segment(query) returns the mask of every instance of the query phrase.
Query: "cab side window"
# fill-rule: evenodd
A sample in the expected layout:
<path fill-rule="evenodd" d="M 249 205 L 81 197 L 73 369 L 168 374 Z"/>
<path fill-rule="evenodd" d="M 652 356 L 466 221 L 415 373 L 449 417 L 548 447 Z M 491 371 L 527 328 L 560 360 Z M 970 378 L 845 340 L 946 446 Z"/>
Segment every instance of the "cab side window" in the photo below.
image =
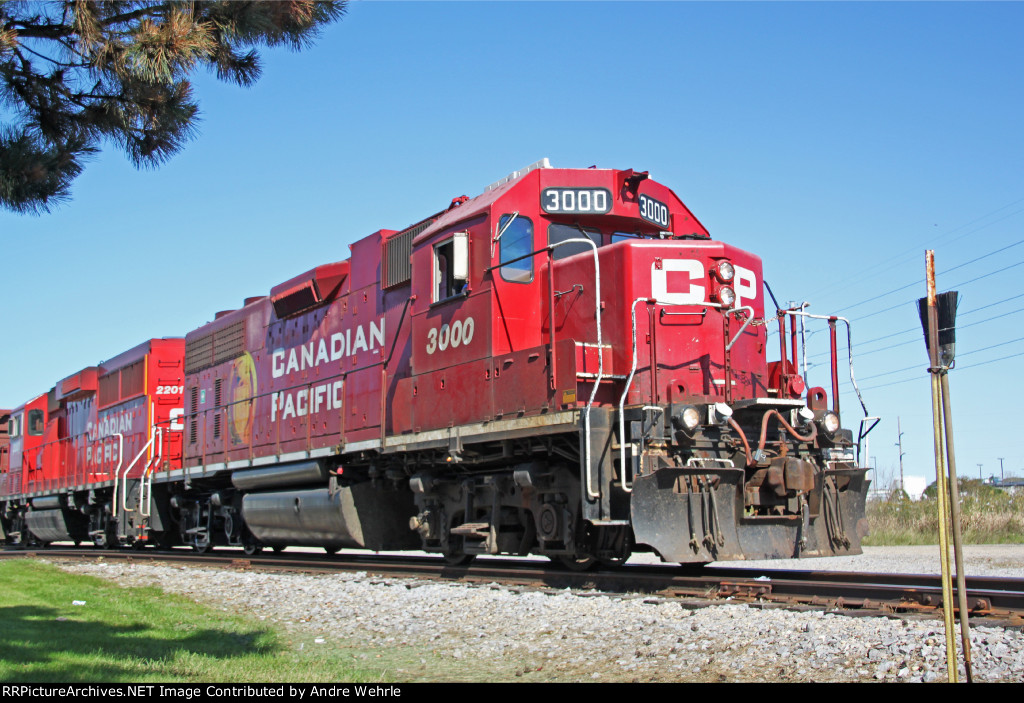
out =
<path fill-rule="evenodd" d="M 453 275 L 454 267 L 452 241 L 434 246 L 434 302 L 444 300 L 454 295 L 454 279 Z"/>
<path fill-rule="evenodd" d="M 533 224 L 530 219 L 522 216 L 502 215 L 499 221 L 498 231 L 502 234 L 499 241 L 499 264 L 503 264 L 500 269 L 502 279 L 510 282 L 527 283 L 533 280 L 533 256 L 528 256 L 533 250 Z"/>
<path fill-rule="evenodd" d="M 27 434 L 34 436 L 41 436 L 44 432 L 44 415 L 42 410 L 36 409 L 28 411 L 27 428 Z"/>
<path fill-rule="evenodd" d="M 467 293 L 469 270 L 468 232 L 462 232 L 434 246 L 433 302 L 443 301 Z"/>

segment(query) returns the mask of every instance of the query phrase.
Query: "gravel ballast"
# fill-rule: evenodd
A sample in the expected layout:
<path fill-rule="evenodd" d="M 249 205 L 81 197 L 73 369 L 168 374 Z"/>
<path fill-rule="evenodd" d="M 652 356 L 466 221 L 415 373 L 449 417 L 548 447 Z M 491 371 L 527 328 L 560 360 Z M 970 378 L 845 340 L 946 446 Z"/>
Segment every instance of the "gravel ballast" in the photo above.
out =
<path fill-rule="evenodd" d="M 156 586 L 229 612 L 243 613 L 285 627 L 298 647 L 348 647 L 368 665 L 387 669 L 387 680 L 480 681 L 945 681 L 945 643 L 941 620 L 846 616 L 818 611 L 795 611 L 727 603 L 694 609 L 679 602 L 645 596 L 625 596 L 583 592 L 522 592 L 498 585 L 482 586 L 375 577 L 363 573 L 304 575 L 142 564 L 93 562 L 60 565 L 67 570 L 99 576 L 126 586 Z M 1024 634 L 1018 629 L 976 625 L 972 630 L 973 669 L 975 680 L 1024 682 Z M 874 548 L 849 562 L 858 570 L 925 573 L 937 570 L 937 548 L 930 548 L 934 568 L 919 568 L 916 559 L 928 560 L 927 548 Z M 967 555 L 968 575 L 1020 575 L 1024 546 L 998 546 L 990 548 L 971 547 Z M 799 568 L 844 568 L 827 560 L 799 561 Z M 767 562 L 765 568 L 780 568 L 779 562 Z"/>

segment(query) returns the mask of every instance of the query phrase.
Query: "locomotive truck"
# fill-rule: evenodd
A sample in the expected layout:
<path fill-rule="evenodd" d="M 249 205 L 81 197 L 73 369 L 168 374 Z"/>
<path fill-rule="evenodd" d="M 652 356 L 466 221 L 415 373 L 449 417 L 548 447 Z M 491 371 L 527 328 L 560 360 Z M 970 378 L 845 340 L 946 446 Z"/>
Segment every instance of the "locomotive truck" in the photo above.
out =
<path fill-rule="evenodd" d="M 10 413 L 10 463 L 0 475 L 0 519 L 10 544 L 27 545 L 69 540 L 110 546 L 189 545 L 199 551 L 232 544 L 249 552 L 294 545 L 381 550 L 424 549 L 461 564 L 479 554 L 541 554 L 576 568 L 623 561 L 636 551 L 653 551 L 670 563 L 859 553 L 868 483 L 850 430 L 840 427 L 835 327 L 832 323 L 832 399 L 823 388 L 808 388 L 797 371 L 796 308 L 766 316 L 763 272 L 759 257 L 713 238 L 673 191 L 638 170 L 550 168 L 546 159 L 401 230 L 379 230 L 351 244 L 349 258 L 295 276 L 180 338 L 152 339 L 102 364 L 83 369 Z"/>

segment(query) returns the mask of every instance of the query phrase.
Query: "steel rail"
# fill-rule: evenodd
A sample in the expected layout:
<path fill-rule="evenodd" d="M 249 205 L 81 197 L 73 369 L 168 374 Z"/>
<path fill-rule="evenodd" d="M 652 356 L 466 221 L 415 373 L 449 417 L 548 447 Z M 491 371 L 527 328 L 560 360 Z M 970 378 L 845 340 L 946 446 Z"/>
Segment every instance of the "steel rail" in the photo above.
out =
<path fill-rule="evenodd" d="M 620 568 L 581 573 L 570 571 L 546 561 L 518 559 L 480 559 L 467 566 L 450 566 L 439 555 L 401 556 L 343 552 L 333 556 L 310 553 L 265 553 L 248 557 L 240 550 L 223 549 L 212 555 L 199 555 L 183 550 L 51 550 L 11 550 L 0 552 L 0 558 L 39 557 L 58 559 L 122 559 L 129 562 L 171 562 L 202 566 L 308 573 L 334 573 L 360 570 L 382 576 L 449 580 L 486 584 L 494 583 L 539 589 L 594 589 L 615 594 L 630 593 L 697 601 L 703 605 L 713 605 L 727 599 L 733 602 L 798 607 L 819 607 L 835 612 L 865 612 L 883 615 L 916 614 L 941 617 L 942 591 L 938 575 L 783 570 L 669 565 L 627 565 Z M 1024 626 L 1024 578 L 966 576 L 967 600 L 970 617 L 1000 620 L 1011 626 Z"/>

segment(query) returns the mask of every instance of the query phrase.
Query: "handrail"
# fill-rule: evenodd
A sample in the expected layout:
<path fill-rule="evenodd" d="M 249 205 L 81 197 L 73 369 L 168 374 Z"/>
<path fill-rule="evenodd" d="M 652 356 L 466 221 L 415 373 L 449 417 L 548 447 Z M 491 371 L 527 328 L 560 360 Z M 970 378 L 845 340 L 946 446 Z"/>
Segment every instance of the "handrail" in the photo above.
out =
<path fill-rule="evenodd" d="M 512 263 L 532 257 L 543 252 L 547 253 L 549 269 L 553 264 L 551 254 L 555 248 L 569 244 L 586 244 L 592 248 L 595 268 L 595 315 L 597 331 L 598 363 L 598 373 L 584 412 L 585 436 L 585 448 L 584 465 L 581 469 L 581 480 L 584 484 L 587 497 L 594 500 L 599 499 L 601 494 L 593 490 L 590 472 L 590 414 L 598 389 L 603 378 L 603 349 L 601 303 L 600 272 L 598 245 L 589 238 L 574 238 L 550 244 L 544 247 L 486 268 L 483 273 L 488 273 Z M 549 324 L 555 324 L 553 318 Z M 493 259 L 493 246 L 491 254 Z M 503 234 L 504 229 L 499 234 Z"/>
<path fill-rule="evenodd" d="M 869 433 L 878 425 L 882 418 L 874 416 L 872 417 L 866 417 L 861 420 L 858 436 L 857 447 L 857 463 L 860 465 L 862 453 L 861 449 L 863 443 L 865 451 L 863 453 L 870 455 L 868 446 L 864 441 Z M 870 426 L 865 431 L 865 425 L 871 422 Z"/>
<path fill-rule="evenodd" d="M 600 269 L 598 250 L 598 245 L 592 240 L 588 238 L 574 238 L 548 245 L 549 266 L 551 266 L 550 255 L 552 251 L 560 246 L 576 243 L 589 245 L 593 250 L 593 254 L 595 270 L 595 307 L 598 356 L 598 370 L 590 397 L 585 408 L 584 416 L 585 424 L 585 452 L 583 474 L 585 488 L 588 498 L 596 500 L 601 497 L 600 491 L 595 492 L 592 488 L 590 465 L 591 444 L 590 439 L 590 414 L 598 389 L 603 378 L 603 349 L 601 304 Z"/>
<path fill-rule="evenodd" d="M 748 311 L 748 316 L 741 327 L 731 341 L 726 346 L 726 352 L 731 351 L 732 346 L 737 342 L 740 336 L 745 330 L 754 320 L 754 309 L 750 306 L 742 306 L 725 310 L 723 314 L 727 315 L 743 311 Z"/>
<path fill-rule="evenodd" d="M 112 514 L 115 518 L 117 514 L 118 477 L 120 470 L 120 468 L 123 463 L 123 442 L 124 438 L 122 433 L 114 433 L 110 436 L 116 436 L 119 438 L 118 465 L 114 472 L 114 480 L 112 506 Z"/>
<path fill-rule="evenodd" d="M 865 416 L 869 416 L 862 396 L 854 376 L 852 357 L 852 333 L 849 319 L 840 316 L 830 315 L 816 315 L 802 311 L 808 304 L 804 303 L 798 308 L 794 309 L 780 310 L 782 314 L 789 315 L 793 317 L 803 317 L 824 320 L 829 323 L 832 340 L 832 374 L 834 379 L 838 378 L 835 343 L 835 323 L 839 321 L 846 323 L 847 333 L 848 361 L 851 381 Z M 834 390 L 833 406 L 838 413 L 838 393 Z M 806 346 L 802 351 L 806 357 Z M 836 390 L 838 386 L 837 380 L 835 386 Z M 794 366 L 797 360 L 794 359 Z"/>
<path fill-rule="evenodd" d="M 632 485 L 627 485 L 626 478 L 625 437 L 624 404 L 634 377 L 638 363 L 638 354 L 636 320 L 636 307 L 640 302 L 656 303 L 656 299 L 644 297 L 635 298 L 631 306 L 632 336 L 632 364 L 630 373 L 627 378 L 619 404 L 619 430 L 621 485 L 624 491 L 632 492 Z"/>
<path fill-rule="evenodd" d="M 154 442 L 155 434 L 154 428 L 151 427 L 150 438 L 140 451 L 121 475 L 122 487 L 121 505 L 124 512 L 135 512 L 135 510 L 127 507 L 127 476 L 130 471 L 138 461 L 150 448 Z M 114 515 L 116 516 L 116 500 L 115 503 L 115 511 Z M 116 478 L 115 480 L 115 492 L 116 490 Z"/>
<path fill-rule="evenodd" d="M 724 308 L 722 304 L 705 301 L 698 303 L 670 303 L 647 297 L 641 297 L 634 300 L 631 306 L 632 336 L 632 365 L 630 373 L 627 378 L 619 404 L 619 432 L 620 454 L 621 486 L 624 491 L 631 492 L 632 486 L 626 484 L 625 436 L 624 405 L 637 369 L 638 361 L 637 331 L 636 324 L 636 306 L 642 302 L 652 305 L 672 306 L 697 305 L 705 309 L 700 313 L 666 313 L 662 307 L 662 315 L 676 315 L 699 314 L 703 318 L 706 314 L 708 308 L 720 309 L 725 316 L 742 311 L 748 311 L 749 315 L 734 337 L 725 348 L 727 353 L 754 319 L 754 309 L 750 306 L 742 306 L 735 308 Z M 657 406 L 644 406 L 644 409 L 653 408 Z"/>
<path fill-rule="evenodd" d="M 139 514 L 143 517 L 151 517 L 152 478 L 162 459 L 163 445 L 163 429 L 155 425 L 154 428 L 158 441 L 158 449 L 154 458 L 147 465 L 143 472 L 142 481 L 140 489 L 139 504 Z M 145 509 L 142 508 L 145 503 Z"/>
<path fill-rule="evenodd" d="M 143 506 L 146 487 L 146 477 L 151 468 L 158 464 L 162 454 L 162 434 L 157 422 L 155 420 L 155 404 L 150 402 L 149 416 L 152 420 L 151 428 L 151 436 L 159 436 L 160 440 L 160 447 L 157 454 L 151 454 L 144 467 L 142 472 L 138 502 L 138 509 L 141 516 L 145 517 L 149 515 L 143 510 Z"/>

